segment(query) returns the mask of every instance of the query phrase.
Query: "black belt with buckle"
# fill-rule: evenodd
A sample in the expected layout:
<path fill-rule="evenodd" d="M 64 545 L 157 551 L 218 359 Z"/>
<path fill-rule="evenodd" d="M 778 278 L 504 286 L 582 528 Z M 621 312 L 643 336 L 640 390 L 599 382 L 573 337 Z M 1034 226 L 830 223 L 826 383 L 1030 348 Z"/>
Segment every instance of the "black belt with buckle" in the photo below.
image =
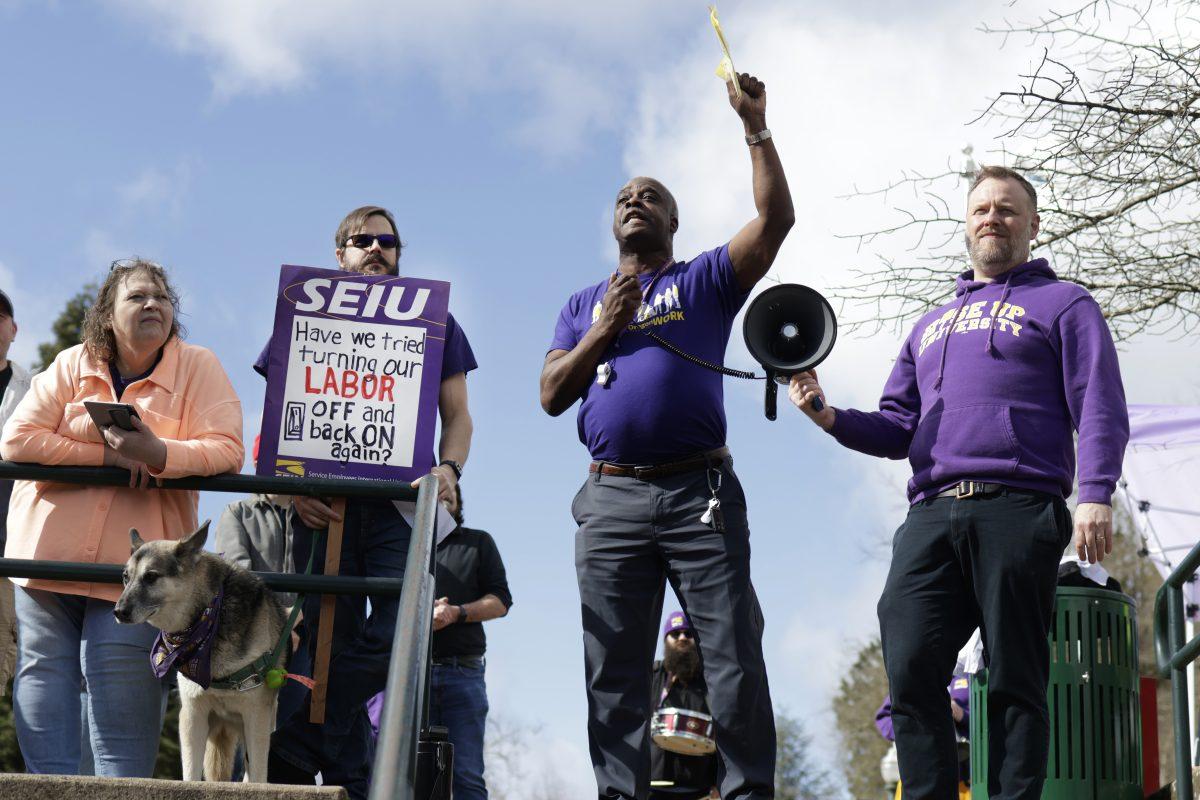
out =
<path fill-rule="evenodd" d="M 972 481 L 963 481 L 951 487 L 936 494 L 935 497 L 953 497 L 957 499 L 965 499 L 975 497 L 983 497 L 998 494 L 1012 489 L 1004 484 L 999 483 Z"/>

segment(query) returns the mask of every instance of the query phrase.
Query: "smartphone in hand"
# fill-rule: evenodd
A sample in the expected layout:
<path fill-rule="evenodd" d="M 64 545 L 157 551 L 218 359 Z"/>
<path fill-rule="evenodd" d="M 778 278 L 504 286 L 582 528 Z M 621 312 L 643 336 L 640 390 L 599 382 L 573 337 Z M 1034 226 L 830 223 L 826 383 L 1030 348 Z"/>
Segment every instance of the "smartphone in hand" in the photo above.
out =
<path fill-rule="evenodd" d="M 141 419 L 136 408 L 130 404 L 89 401 L 85 401 L 84 406 L 98 428 L 102 430 L 109 426 L 114 426 L 122 430 L 131 431 L 135 430 L 132 420 L 133 416 Z"/>

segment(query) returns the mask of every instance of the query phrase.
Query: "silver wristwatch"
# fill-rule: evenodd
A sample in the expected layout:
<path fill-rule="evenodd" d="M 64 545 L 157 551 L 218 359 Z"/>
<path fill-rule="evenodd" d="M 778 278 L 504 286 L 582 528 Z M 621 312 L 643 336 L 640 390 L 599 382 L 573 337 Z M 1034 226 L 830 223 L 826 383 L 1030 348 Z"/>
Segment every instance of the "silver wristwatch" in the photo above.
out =
<path fill-rule="evenodd" d="M 745 137 L 746 144 L 751 146 L 772 138 L 771 132 L 768 128 L 764 128 L 762 131 Z"/>

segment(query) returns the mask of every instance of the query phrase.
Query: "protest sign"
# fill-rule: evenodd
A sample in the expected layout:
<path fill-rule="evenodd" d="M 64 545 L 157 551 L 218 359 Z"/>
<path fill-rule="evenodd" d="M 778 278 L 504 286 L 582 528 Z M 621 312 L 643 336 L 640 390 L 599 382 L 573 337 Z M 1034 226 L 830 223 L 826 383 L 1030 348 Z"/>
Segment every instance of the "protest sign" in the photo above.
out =
<path fill-rule="evenodd" d="M 450 286 L 445 282 L 389 275 L 370 276 L 332 270 L 284 265 L 281 270 L 274 327 L 269 353 L 268 377 L 257 471 L 259 475 L 411 481 L 430 472 Z"/>

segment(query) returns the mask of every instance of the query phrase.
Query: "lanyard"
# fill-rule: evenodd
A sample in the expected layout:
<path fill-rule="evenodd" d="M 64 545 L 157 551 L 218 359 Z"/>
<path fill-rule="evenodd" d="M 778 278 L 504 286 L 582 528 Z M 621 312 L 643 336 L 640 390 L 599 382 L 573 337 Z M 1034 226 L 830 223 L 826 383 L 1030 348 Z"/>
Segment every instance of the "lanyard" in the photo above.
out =
<path fill-rule="evenodd" d="M 641 303 L 638 310 L 639 316 L 642 308 L 646 306 L 649 298 L 660 277 L 677 262 L 672 258 L 657 270 L 642 292 Z M 618 275 L 618 272 L 614 272 L 614 276 Z M 636 319 L 634 322 L 641 321 Z"/>
<path fill-rule="evenodd" d="M 607 387 L 609 381 L 614 373 L 612 368 L 619 350 L 620 338 L 630 329 L 628 325 L 611 344 L 612 355 L 605 361 L 600 363 L 597 367 L 597 374 L 596 383 L 603 387 Z M 642 308 L 647 307 L 647 301 L 658 280 L 675 262 L 672 257 L 658 269 L 642 292 L 641 301 L 636 316 L 640 316 Z M 618 273 L 614 272 L 614 276 Z"/>

